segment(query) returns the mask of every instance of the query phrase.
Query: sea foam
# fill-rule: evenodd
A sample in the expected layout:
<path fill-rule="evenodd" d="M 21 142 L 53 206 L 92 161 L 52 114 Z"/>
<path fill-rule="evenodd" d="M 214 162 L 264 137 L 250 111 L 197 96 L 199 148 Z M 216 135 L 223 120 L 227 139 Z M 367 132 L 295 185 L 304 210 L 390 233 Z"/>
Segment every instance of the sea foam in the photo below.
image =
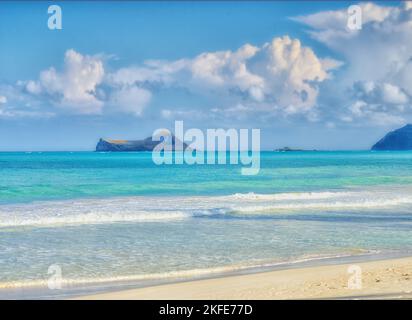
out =
<path fill-rule="evenodd" d="M 261 194 L 249 193 L 224 196 L 190 196 L 168 197 L 147 197 L 143 196 L 100 199 L 84 199 L 65 201 L 52 201 L 13 205 L 0 205 L 0 227 L 35 227 L 52 226 L 56 227 L 70 225 L 94 224 L 160 222 L 180 219 L 234 216 L 240 215 L 271 214 L 287 212 L 293 214 L 311 211 L 315 212 L 349 210 L 357 211 L 372 210 L 378 211 L 392 208 L 405 209 L 409 210 L 412 204 L 412 194 L 409 188 L 383 189 L 322 192 L 282 193 L 276 194 Z"/>

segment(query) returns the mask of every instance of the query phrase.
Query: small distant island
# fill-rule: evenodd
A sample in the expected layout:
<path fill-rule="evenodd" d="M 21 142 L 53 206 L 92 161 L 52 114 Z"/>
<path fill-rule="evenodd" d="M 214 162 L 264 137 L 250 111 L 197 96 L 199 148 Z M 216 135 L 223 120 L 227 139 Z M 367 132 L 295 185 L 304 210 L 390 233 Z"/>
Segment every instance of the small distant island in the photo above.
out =
<path fill-rule="evenodd" d="M 279 152 L 288 152 L 301 151 L 305 151 L 301 149 L 297 149 L 288 147 L 282 147 L 284 148 L 279 148 L 274 150 L 274 151 Z"/>
<path fill-rule="evenodd" d="M 318 151 L 316 150 L 308 150 L 293 148 L 288 147 L 284 147 L 282 148 L 276 149 L 273 151 L 278 152 L 290 152 L 307 151 Z"/>
<path fill-rule="evenodd" d="M 372 150 L 377 151 L 401 151 L 412 150 L 412 124 L 408 124 L 403 127 L 388 133 L 372 147 Z"/>

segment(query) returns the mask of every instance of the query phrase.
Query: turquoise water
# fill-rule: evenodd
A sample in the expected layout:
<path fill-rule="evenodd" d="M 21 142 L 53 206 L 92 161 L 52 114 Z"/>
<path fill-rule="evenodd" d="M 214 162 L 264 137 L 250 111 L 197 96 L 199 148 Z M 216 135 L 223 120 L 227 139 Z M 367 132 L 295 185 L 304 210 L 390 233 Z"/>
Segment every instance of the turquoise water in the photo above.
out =
<path fill-rule="evenodd" d="M 182 278 L 317 259 L 365 254 L 385 254 L 406 255 L 412 251 L 412 152 L 293 152 L 285 153 L 263 152 L 261 156 L 261 170 L 257 176 L 241 176 L 241 165 L 154 165 L 150 153 L 0 153 L 0 288 L 44 286 L 49 276 L 47 272 L 50 265 L 60 265 L 65 286 L 87 286 L 93 283 L 110 283 Z"/>
<path fill-rule="evenodd" d="M 251 192 L 262 193 L 271 193 L 336 189 L 349 187 L 400 184 L 412 184 L 412 152 L 297 152 L 281 153 L 261 152 L 261 173 L 256 176 L 244 176 L 240 174 L 241 165 L 170 165 L 158 166 L 153 163 L 151 153 L 59 153 L 0 153 L 0 204 L 43 200 L 142 195 L 226 195 Z"/>

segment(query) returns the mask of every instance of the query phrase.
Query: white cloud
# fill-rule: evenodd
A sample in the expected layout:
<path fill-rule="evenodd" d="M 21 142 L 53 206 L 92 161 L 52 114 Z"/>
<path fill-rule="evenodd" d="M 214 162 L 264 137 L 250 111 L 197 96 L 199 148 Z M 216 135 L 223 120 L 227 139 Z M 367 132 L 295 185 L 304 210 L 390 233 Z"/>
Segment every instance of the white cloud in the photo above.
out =
<path fill-rule="evenodd" d="M 384 102 L 391 104 L 404 104 L 408 102 L 409 100 L 408 96 L 404 93 L 402 89 L 394 85 L 388 83 L 384 83 L 382 86 L 382 97 Z"/>
<path fill-rule="evenodd" d="M 159 108 L 159 115 L 168 119 L 175 117 L 220 117 L 230 119 L 245 117 L 301 116 L 310 121 L 323 121 L 327 126 L 338 125 L 339 120 L 346 123 L 366 122 L 385 125 L 405 120 L 412 111 L 412 2 L 406 2 L 398 6 L 387 6 L 370 3 L 360 3 L 363 15 L 363 25 L 361 30 L 354 31 L 347 29 L 348 9 L 325 11 L 293 18 L 306 26 L 310 35 L 334 52 L 346 64 L 335 77 L 333 71 L 342 66 L 343 62 L 327 57 L 321 57 L 311 48 L 287 36 L 275 38 L 261 45 L 244 44 L 237 49 L 206 52 L 172 61 L 162 60 L 151 60 L 113 70 L 106 68 L 104 56 L 100 55 L 89 56 L 70 50 L 66 51 L 63 69 L 52 67 L 41 72 L 38 79 L 21 82 L 17 85 L 26 96 L 22 98 L 14 97 L 7 91 L 1 91 L 8 99 L 7 103 L 18 101 L 22 104 L 53 105 L 55 112 L 63 111 L 84 114 L 94 114 L 120 112 L 142 117 L 149 107 Z M 178 109 L 166 109 L 153 103 L 154 97 L 167 91 L 166 96 L 173 96 L 174 92 L 183 92 L 199 103 L 191 108 L 185 105 Z M 20 109 L 12 112 L 23 112 L 31 110 Z M 334 103 L 324 103 L 333 98 Z M 325 90 L 326 85 L 333 90 Z"/>
<path fill-rule="evenodd" d="M 404 124 L 405 122 L 405 118 L 401 116 L 395 115 L 389 113 L 379 112 L 374 112 L 369 115 L 369 120 L 370 122 L 376 125 L 383 126 L 400 126 Z"/>
<path fill-rule="evenodd" d="M 200 54 L 189 62 L 189 66 L 193 80 L 198 81 L 202 84 L 206 84 L 212 86 L 223 86 L 227 88 L 236 87 L 243 91 L 262 86 L 264 81 L 258 74 L 251 73 L 247 66 L 248 60 L 255 56 L 260 49 L 251 45 L 246 44 L 234 52 L 230 51 L 212 52 L 208 52 Z"/>
<path fill-rule="evenodd" d="M 331 11 L 324 11 L 313 14 L 295 17 L 291 19 L 300 22 L 314 29 L 309 32 L 315 39 L 332 47 L 340 47 L 341 45 L 338 39 L 347 40 L 358 36 L 358 30 L 351 30 L 347 28 L 348 15 L 347 8 L 339 10 Z M 360 3 L 359 5 L 362 11 L 362 25 L 369 24 L 376 22 L 382 22 L 390 16 L 399 12 L 399 9 L 395 7 L 385 7 L 377 5 L 373 3 Z"/>
<path fill-rule="evenodd" d="M 29 80 L 26 85 L 26 89 L 29 93 L 34 94 L 36 95 L 41 93 L 42 91 L 42 87 L 40 83 L 32 80 Z"/>
<path fill-rule="evenodd" d="M 354 31 L 347 29 L 346 25 L 348 16 L 346 10 L 326 11 L 306 16 L 294 18 L 312 28 L 309 31 L 313 38 L 321 42 L 345 57 L 348 61 L 348 72 L 357 80 L 382 80 L 389 75 L 393 77 L 409 63 L 411 56 L 412 43 L 410 40 L 412 36 L 412 10 L 408 10 L 407 6 L 397 7 L 382 6 L 371 3 L 361 3 L 362 13 L 362 29 Z"/>
<path fill-rule="evenodd" d="M 122 87 L 121 89 L 114 91 L 111 97 L 111 103 L 116 107 L 115 111 L 120 111 L 133 114 L 137 116 L 141 116 L 143 110 L 151 100 L 152 95 L 150 91 L 135 86 L 129 87 Z"/>
<path fill-rule="evenodd" d="M 359 116 L 366 117 L 377 125 L 384 125 L 401 121 L 412 109 L 411 103 L 412 93 L 412 12 L 410 3 L 403 3 L 399 6 L 383 6 L 371 3 L 359 3 L 362 10 L 362 29 L 353 31 L 346 28 L 348 16 L 346 9 L 333 11 L 325 11 L 305 16 L 301 16 L 293 19 L 308 25 L 311 36 L 345 58 L 346 69 L 340 73 L 340 81 L 336 85 L 342 92 L 349 89 L 349 96 L 344 97 L 350 102 L 343 101 L 343 104 L 348 106 L 347 110 L 337 110 L 337 113 L 342 112 L 340 119 L 355 120 L 346 114 L 346 112 Z"/>
<path fill-rule="evenodd" d="M 408 103 L 409 99 L 408 95 L 404 91 L 404 90 L 395 85 L 385 82 L 363 81 L 355 82 L 353 90 L 357 98 L 361 98 L 369 103 L 374 104 L 380 104 L 388 106 L 393 105 L 403 105 Z"/>
<path fill-rule="evenodd" d="M 218 96 L 232 99 L 232 106 L 241 103 L 260 108 L 268 109 L 267 105 L 271 106 L 270 110 L 277 110 L 285 114 L 304 113 L 315 107 L 318 93 L 318 84 L 324 81 L 330 77 L 330 71 L 340 66 L 341 63 L 333 59 L 321 59 L 308 47 L 303 46 L 298 39 L 291 39 L 287 36 L 275 39 L 258 47 L 248 44 L 244 45 L 235 51 L 204 52 L 191 59 L 183 59 L 171 62 L 165 61 L 148 61 L 141 67 L 122 68 L 108 77 L 111 83 L 118 85 L 128 85 L 133 84 L 148 88 L 152 85 L 163 85 L 181 87 L 199 95 L 205 95 L 211 97 Z"/>
<path fill-rule="evenodd" d="M 270 100 L 274 100 L 277 107 L 283 109 L 287 113 L 295 113 L 308 111 L 315 106 L 318 94 L 318 85 L 329 77 L 329 71 L 339 66 L 339 62 L 332 59 L 323 60 L 316 56 L 311 48 L 302 46 L 299 40 L 286 37 L 281 38 L 276 38 L 270 43 L 265 44 L 257 55 L 255 59 L 251 61 L 250 68 L 254 73 L 258 74 L 264 79 L 263 92 Z"/>
<path fill-rule="evenodd" d="M 172 62 L 152 60 L 147 60 L 143 66 L 134 66 L 121 68 L 113 73 L 107 75 L 106 79 L 108 83 L 114 86 L 135 85 L 143 85 L 147 83 L 158 83 L 163 85 L 168 84 L 174 81 L 174 74 L 183 69 L 186 64 L 186 60 L 179 60 Z"/>
<path fill-rule="evenodd" d="M 34 110 L 31 108 L 27 108 L 27 107 L 23 109 L 7 105 L 8 99 L 4 96 L 0 96 L 0 118 L 2 119 L 27 118 L 49 118 L 54 116 L 54 114 L 50 112 L 39 110 Z"/>
<path fill-rule="evenodd" d="M 341 115 L 340 120 L 344 122 L 359 122 L 360 120 L 365 124 L 370 124 L 382 126 L 386 126 L 399 125 L 404 124 L 406 120 L 402 114 L 402 110 L 399 108 L 389 108 L 385 105 L 366 102 L 363 100 L 357 100 L 350 104 L 345 114 Z"/>
<path fill-rule="evenodd" d="M 21 92 L 20 88 L 15 86 L 9 85 L 0 84 L 0 118 L 3 119 L 35 118 L 49 118 L 54 116 L 54 113 L 43 109 L 38 107 L 36 102 L 31 99 Z"/>
<path fill-rule="evenodd" d="M 135 68 L 127 69 L 121 69 L 106 75 L 102 55 L 89 56 L 80 54 L 72 49 L 66 51 L 63 70 L 59 71 L 52 67 L 41 72 L 38 80 L 20 81 L 24 86 L 26 92 L 40 99 L 45 99 L 53 105 L 66 112 L 78 114 L 101 114 L 105 106 L 110 111 L 128 113 L 140 117 L 144 109 L 151 99 L 151 92 L 139 86 L 141 81 L 161 81 L 162 72 L 168 72 L 164 69 Z"/>
<path fill-rule="evenodd" d="M 312 49 L 302 45 L 299 40 L 285 36 L 276 38 L 260 46 L 246 44 L 234 51 L 204 52 L 192 58 L 186 58 L 173 61 L 148 60 L 141 65 L 126 67 L 106 73 L 101 56 L 93 56 L 83 55 L 71 49 L 65 52 L 64 66 L 62 71 L 52 67 L 41 72 L 38 80 L 31 80 L 23 82 L 26 93 L 48 100 L 51 104 L 68 112 L 83 114 L 99 114 L 104 111 L 128 113 L 137 116 L 142 116 L 146 107 L 151 103 L 153 94 L 165 89 L 180 90 L 210 100 L 210 109 L 219 105 L 223 114 L 233 114 L 235 109 L 241 112 L 236 106 L 242 105 L 248 113 L 258 112 L 275 113 L 284 115 L 299 114 L 310 114 L 316 106 L 320 84 L 331 77 L 331 71 L 342 65 L 339 61 L 329 58 L 319 58 Z M 208 112 L 197 112 L 198 116 Z"/>
<path fill-rule="evenodd" d="M 329 75 L 328 71 L 337 67 L 339 63 L 333 59 L 322 60 L 308 47 L 304 47 L 298 39 L 291 39 L 287 36 L 280 38 L 275 38 L 270 42 L 263 44 L 260 48 L 247 44 L 233 52 L 229 51 L 201 54 L 191 61 L 190 68 L 194 81 L 200 82 L 203 88 L 207 86 L 241 95 L 243 99 L 237 102 L 247 103 L 244 99 L 249 99 L 253 102 L 270 104 L 275 108 L 288 114 L 308 111 L 315 106 L 318 93 L 317 84 L 327 79 Z"/>
<path fill-rule="evenodd" d="M 38 81 L 28 81 L 26 87 L 27 92 L 37 95 L 42 94 L 47 95 L 58 106 L 73 112 L 83 114 L 96 114 L 100 113 L 104 103 L 98 99 L 96 92 L 97 86 L 102 83 L 104 72 L 103 63 L 99 58 L 81 54 L 71 49 L 65 52 L 64 67 L 60 73 L 53 67 L 41 72 Z"/>

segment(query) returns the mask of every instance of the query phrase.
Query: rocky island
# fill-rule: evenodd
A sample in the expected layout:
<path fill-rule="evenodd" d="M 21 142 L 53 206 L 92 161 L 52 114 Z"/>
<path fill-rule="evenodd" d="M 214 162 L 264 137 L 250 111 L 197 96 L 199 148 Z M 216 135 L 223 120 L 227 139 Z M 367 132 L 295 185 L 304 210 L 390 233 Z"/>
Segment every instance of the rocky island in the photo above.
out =
<path fill-rule="evenodd" d="M 125 152 L 148 151 L 153 151 L 154 147 L 160 143 L 159 141 L 153 141 L 151 136 L 147 138 L 142 140 L 119 140 L 103 139 L 101 138 L 97 144 L 96 148 L 96 152 Z M 173 151 L 175 148 L 175 144 L 177 139 L 172 135 L 172 141 Z M 185 149 L 187 148 L 187 144 L 183 143 L 183 148 Z"/>
<path fill-rule="evenodd" d="M 375 144 L 372 148 L 372 150 L 379 151 L 393 151 L 412 150 L 412 125 L 408 123 L 408 125 L 388 133 L 388 134 Z"/>

